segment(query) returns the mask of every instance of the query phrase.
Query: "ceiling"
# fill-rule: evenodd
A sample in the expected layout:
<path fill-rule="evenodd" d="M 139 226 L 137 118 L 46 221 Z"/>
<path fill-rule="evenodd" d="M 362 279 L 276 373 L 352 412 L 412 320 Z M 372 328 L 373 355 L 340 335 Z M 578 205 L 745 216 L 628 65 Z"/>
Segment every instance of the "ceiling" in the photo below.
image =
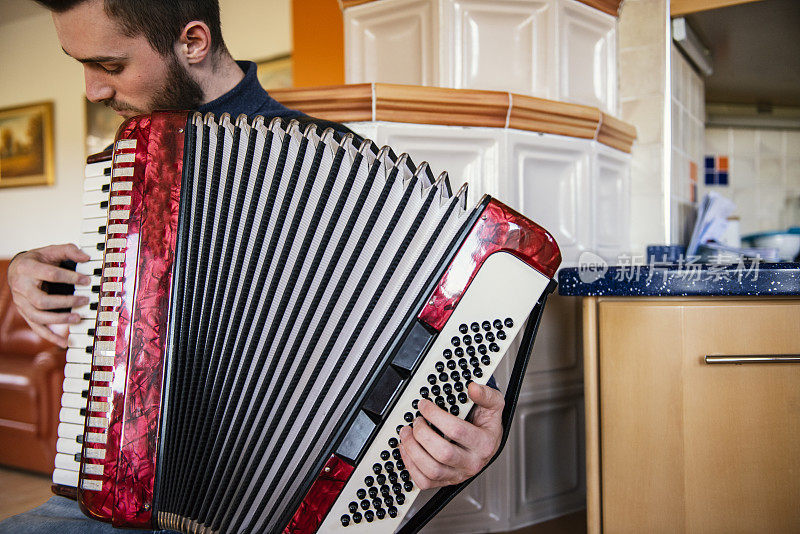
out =
<path fill-rule="evenodd" d="M 710 50 L 714 73 L 705 79 L 707 102 L 716 103 L 757 105 L 767 108 L 777 106 L 800 106 L 800 0 L 763 0 L 756 2 L 721 8 L 687 15 L 686 19 L 691 27 Z"/>

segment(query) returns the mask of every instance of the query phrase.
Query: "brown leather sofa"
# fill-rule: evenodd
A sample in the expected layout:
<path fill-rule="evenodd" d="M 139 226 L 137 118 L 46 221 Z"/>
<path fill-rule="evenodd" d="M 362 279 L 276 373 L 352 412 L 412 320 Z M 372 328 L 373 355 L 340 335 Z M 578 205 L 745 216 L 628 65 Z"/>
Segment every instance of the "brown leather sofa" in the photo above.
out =
<path fill-rule="evenodd" d="M 32 331 L 16 310 L 7 281 L 8 260 L 0 260 L 0 464 L 52 474 L 54 458 L 66 351 L 42 339 Z"/>

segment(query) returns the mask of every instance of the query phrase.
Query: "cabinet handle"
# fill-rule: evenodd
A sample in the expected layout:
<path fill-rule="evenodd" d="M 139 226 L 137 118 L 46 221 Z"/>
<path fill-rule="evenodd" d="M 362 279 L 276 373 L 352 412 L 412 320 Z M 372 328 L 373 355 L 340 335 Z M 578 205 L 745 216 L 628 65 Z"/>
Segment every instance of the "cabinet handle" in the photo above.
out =
<path fill-rule="evenodd" d="M 712 355 L 705 355 L 705 364 L 742 364 L 769 363 L 773 364 L 778 363 L 800 363 L 800 354 L 787 354 L 785 355 L 730 355 L 726 356 Z"/>

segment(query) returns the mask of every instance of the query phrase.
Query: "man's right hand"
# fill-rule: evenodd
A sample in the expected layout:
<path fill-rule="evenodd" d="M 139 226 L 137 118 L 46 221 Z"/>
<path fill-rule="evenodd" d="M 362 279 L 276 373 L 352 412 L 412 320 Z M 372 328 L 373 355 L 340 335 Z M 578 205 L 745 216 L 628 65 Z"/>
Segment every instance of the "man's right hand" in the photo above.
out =
<path fill-rule="evenodd" d="M 62 347 L 67 347 L 67 334 L 58 334 L 51 325 L 79 323 L 81 317 L 76 313 L 47 311 L 62 308 L 73 308 L 87 304 L 89 299 L 83 296 L 67 295 L 49 295 L 41 289 L 42 282 L 63 283 L 84 286 L 90 285 L 90 277 L 59 267 L 60 263 L 65 260 L 84 262 L 89 260 L 89 256 L 83 252 L 75 244 L 65 244 L 44 247 L 19 254 L 12 261 L 8 270 L 8 282 L 12 292 L 13 299 L 20 313 L 34 331 L 43 338 Z"/>

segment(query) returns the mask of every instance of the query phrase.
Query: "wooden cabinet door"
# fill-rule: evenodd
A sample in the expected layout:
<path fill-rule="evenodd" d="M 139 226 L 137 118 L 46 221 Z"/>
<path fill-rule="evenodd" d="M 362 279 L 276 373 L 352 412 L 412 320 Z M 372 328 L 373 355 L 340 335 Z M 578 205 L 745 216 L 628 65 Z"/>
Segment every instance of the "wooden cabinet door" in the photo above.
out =
<path fill-rule="evenodd" d="M 800 303 L 787 301 L 761 302 L 721 306 L 709 305 L 686 306 L 684 313 L 684 365 L 683 369 L 684 459 L 686 523 L 688 532 L 719 533 L 751 532 L 800 533 L 800 363 L 734 364 L 711 365 L 704 362 L 705 355 L 761 355 L 800 354 Z"/>

